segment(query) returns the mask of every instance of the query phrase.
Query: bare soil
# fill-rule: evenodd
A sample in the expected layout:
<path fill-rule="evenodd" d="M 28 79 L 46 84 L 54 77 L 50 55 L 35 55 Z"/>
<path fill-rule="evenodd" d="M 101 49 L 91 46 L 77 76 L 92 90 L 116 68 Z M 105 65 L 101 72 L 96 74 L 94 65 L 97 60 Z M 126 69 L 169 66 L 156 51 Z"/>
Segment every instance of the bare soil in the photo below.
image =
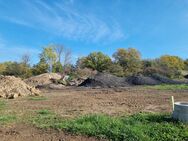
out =
<path fill-rule="evenodd" d="M 74 135 L 67 134 L 61 131 L 50 130 L 45 130 L 37 129 L 37 128 L 26 125 L 14 125 L 13 127 L 3 128 L 0 129 L 0 140 L 3 141 L 89 141 L 97 141 L 97 139 L 90 137 L 86 137 L 82 136 Z"/>
<path fill-rule="evenodd" d="M 188 90 L 179 90 L 175 91 L 169 90 L 161 90 L 147 89 L 143 87 L 134 87 L 120 88 L 102 89 L 80 88 L 75 88 L 71 87 L 69 88 L 65 88 L 62 90 L 43 90 L 43 93 L 47 100 L 29 100 L 28 97 L 24 97 L 10 100 L 7 100 L 8 106 L 12 107 L 9 112 L 14 112 L 18 115 L 23 115 L 29 112 L 34 112 L 40 109 L 47 109 L 51 110 L 65 118 L 74 118 L 82 115 L 98 113 L 107 114 L 113 116 L 135 114 L 133 113 L 143 112 L 168 113 L 172 111 L 171 100 L 171 96 L 173 95 L 176 101 L 188 101 Z M 42 130 L 37 128 L 30 125 L 20 124 L 16 124 L 11 126 L 5 127 L 0 127 L 0 141 L 50 141 L 65 141 L 63 140 L 72 141 L 82 141 L 86 140 L 90 141 L 97 140 L 94 138 L 90 138 L 86 137 L 67 134 L 61 131 L 49 130 Z"/>

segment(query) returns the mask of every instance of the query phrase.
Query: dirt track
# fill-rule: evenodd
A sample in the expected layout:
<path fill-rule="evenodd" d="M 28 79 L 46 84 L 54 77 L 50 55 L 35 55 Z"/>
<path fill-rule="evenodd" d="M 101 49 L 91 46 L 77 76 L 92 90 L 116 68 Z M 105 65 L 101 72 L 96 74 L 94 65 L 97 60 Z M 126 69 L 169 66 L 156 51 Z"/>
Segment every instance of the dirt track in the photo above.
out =
<path fill-rule="evenodd" d="M 7 101 L 9 107 L 14 107 L 10 110 L 19 114 L 25 114 L 28 112 L 34 112 L 40 109 L 49 109 L 66 118 L 71 118 L 76 117 L 81 115 L 97 113 L 102 113 L 115 116 L 118 115 L 123 115 L 132 114 L 140 112 L 161 112 L 165 113 L 167 112 L 171 112 L 171 104 L 170 99 L 172 95 L 174 96 L 176 101 L 188 101 L 188 91 L 175 91 L 157 90 L 147 89 L 139 87 L 131 87 L 133 88 L 115 89 L 100 89 L 78 88 L 68 88 L 63 90 L 49 91 L 44 92 L 44 96 L 48 99 L 39 101 L 34 101 L 30 100 L 26 97 Z M 53 130 L 46 131 L 37 129 L 37 128 L 26 125 L 14 125 L 11 127 L 0 127 L 0 140 L 3 141 L 7 140 L 8 141 L 14 140 L 23 141 L 37 140 L 41 141 L 43 140 L 47 141 L 48 140 L 53 141 L 60 140 L 95 140 L 94 138 L 90 138 L 78 136 L 67 135 L 62 132 L 53 131 Z"/>

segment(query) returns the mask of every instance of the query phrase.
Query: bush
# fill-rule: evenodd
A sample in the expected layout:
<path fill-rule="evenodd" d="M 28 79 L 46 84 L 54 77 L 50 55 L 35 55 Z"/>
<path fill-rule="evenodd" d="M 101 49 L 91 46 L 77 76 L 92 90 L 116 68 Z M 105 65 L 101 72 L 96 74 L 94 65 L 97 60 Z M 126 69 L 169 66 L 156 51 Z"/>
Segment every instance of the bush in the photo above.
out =
<path fill-rule="evenodd" d="M 162 56 L 158 59 L 156 61 L 156 65 L 157 63 L 156 67 L 161 68 L 159 69 L 163 70 L 164 73 L 165 71 L 164 75 L 170 78 L 182 78 L 182 74 L 181 72 L 184 68 L 185 67 L 184 62 L 182 59 L 176 56 L 173 56 L 165 55 L 163 56 Z"/>
<path fill-rule="evenodd" d="M 57 73 L 62 73 L 63 71 L 63 67 L 61 63 L 59 62 L 57 62 L 53 64 L 53 68 L 52 72 Z"/>
<path fill-rule="evenodd" d="M 40 62 L 38 64 L 34 65 L 32 69 L 32 73 L 33 75 L 37 75 L 45 73 L 49 72 L 48 71 L 49 66 L 44 59 L 40 59 Z"/>
<path fill-rule="evenodd" d="M 23 64 L 25 63 L 11 62 L 6 62 L 4 63 L 5 69 L 2 73 L 4 75 L 13 75 L 18 77 L 27 78 L 31 76 L 32 76 L 32 71 L 29 65 Z"/>
<path fill-rule="evenodd" d="M 107 71 L 112 74 L 117 76 L 120 77 L 124 76 L 124 72 L 123 67 L 116 63 L 112 63 L 109 67 Z"/>
<path fill-rule="evenodd" d="M 180 64 L 182 64 L 181 60 L 178 59 L 178 58 L 172 56 L 172 57 L 167 56 L 163 56 L 159 59 L 151 60 L 148 61 L 148 60 L 143 61 L 143 72 L 141 72 L 145 75 L 159 74 L 165 76 L 169 78 L 181 78 L 183 77 L 182 72 L 183 66 Z M 178 61 L 179 60 L 180 65 L 177 63 Z M 174 62 L 173 64 L 173 60 L 177 60 Z M 173 58 L 172 60 L 169 58 Z"/>

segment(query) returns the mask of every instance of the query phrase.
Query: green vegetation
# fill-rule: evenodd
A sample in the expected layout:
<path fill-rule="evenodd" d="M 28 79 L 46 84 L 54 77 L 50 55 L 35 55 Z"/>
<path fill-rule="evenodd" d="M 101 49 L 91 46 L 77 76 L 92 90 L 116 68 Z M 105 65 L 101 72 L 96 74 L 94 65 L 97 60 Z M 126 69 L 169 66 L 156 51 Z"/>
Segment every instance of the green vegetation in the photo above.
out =
<path fill-rule="evenodd" d="M 75 133 L 84 134 L 89 136 L 93 136 L 101 138 L 107 138 L 111 140 L 115 140 L 119 141 L 121 140 L 136 141 L 148 141 L 152 140 L 156 141 L 160 140 L 161 141 L 166 141 L 166 140 L 170 141 L 177 140 L 181 141 L 186 140 L 188 139 L 188 126 L 185 125 L 181 123 L 174 121 L 169 117 L 166 115 L 143 114 L 138 114 L 128 117 L 118 117 L 120 118 L 111 117 L 103 115 L 97 115 L 87 116 L 67 122 L 64 126 L 60 125 L 59 128 L 63 128 L 67 131 Z"/>
<path fill-rule="evenodd" d="M 1 100 L 0 101 L 0 110 L 3 110 L 6 105 L 5 101 Z"/>
<path fill-rule="evenodd" d="M 60 118 L 54 113 L 46 109 L 44 109 L 42 110 L 36 111 L 37 115 L 36 114 L 33 118 L 29 119 L 30 122 L 36 126 L 40 128 L 54 128 L 55 125 L 59 123 L 62 123 L 62 119 Z"/>
<path fill-rule="evenodd" d="M 13 122 L 17 120 L 16 115 L 14 114 L 9 113 L 5 113 L 7 105 L 5 100 L 0 100 L 0 125 L 6 125 Z"/>
<path fill-rule="evenodd" d="M 184 84 L 171 85 L 163 84 L 165 85 L 160 85 L 150 86 L 146 86 L 146 88 L 148 88 L 160 90 L 188 90 L 188 85 Z"/>
<path fill-rule="evenodd" d="M 112 62 L 109 56 L 104 54 L 101 52 L 92 52 L 94 53 L 90 53 L 87 57 L 79 58 L 81 59 L 77 62 L 82 63 L 78 65 L 81 65 L 84 69 L 84 67 L 99 71 L 100 72 L 101 72 L 108 69 L 109 66 Z"/>
<path fill-rule="evenodd" d="M 0 118 L 0 125 L 5 125 L 9 123 L 13 122 L 17 119 L 15 115 L 10 114 L 2 115 L 1 113 Z"/>
<path fill-rule="evenodd" d="M 55 64 L 57 59 L 57 55 L 55 51 L 54 50 L 54 46 L 52 45 L 50 45 L 44 48 L 43 49 L 42 53 L 40 55 L 40 59 L 46 60 L 44 61 L 48 64 L 49 68 L 48 67 L 49 72 L 52 72 L 53 66 L 53 64 Z"/>
<path fill-rule="evenodd" d="M 141 72 L 142 65 L 141 60 L 141 54 L 136 49 L 132 48 L 124 49 L 125 48 L 121 48 L 117 50 L 113 55 L 114 58 L 116 63 L 120 65 L 123 69 L 124 75 L 125 76 L 133 75 L 138 73 Z"/>
<path fill-rule="evenodd" d="M 43 96 L 30 96 L 29 95 L 28 100 L 37 101 L 47 100 L 47 98 Z"/>
<path fill-rule="evenodd" d="M 152 141 L 150 140 L 156 141 L 160 140 L 161 141 L 183 141 L 188 140 L 188 125 L 183 123 L 172 120 L 169 115 L 147 114 L 138 114 L 126 117 L 112 117 L 104 115 L 91 115 L 85 116 L 75 119 L 69 120 L 65 120 L 59 117 L 55 114 L 47 110 L 43 110 L 41 111 L 37 111 L 37 115 L 34 116 L 30 121 L 38 127 L 43 128 L 52 128 L 65 131 L 76 134 L 88 135 L 89 136 L 94 136 L 98 138 L 106 138 L 110 140 L 119 141 L 123 140 L 132 141 Z"/>
<path fill-rule="evenodd" d="M 107 72 L 113 74 L 117 76 L 129 76 L 133 75 L 142 74 L 147 76 L 153 74 L 160 74 L 167 77 L 172 78 L 183 78 L 183 72 L 188 71 L 188 59 L 184 60 L 177 56 L 164 55 L 158 58 L 149 60 L 143 60 L 139 51 L 133 48 L 120 48 L 115 51 L 111 57 L 101 52 L 92 52 L 88 55 L 78 59 L 76 65 L 71 64 L 72 57 L 71 53 L 72 53 L 70 49 L 66 48 L 62 45 L 55 44 L 51 44 L 44 47 L 42 51 L 39 55 L 40 61 L 32 66 L 31 67 L 30 61 L 30 57 L 28 54 L 24 54 L 21 58 L 21 62 L 8 62 L 0 63 L 0 74 L 7 75 L 13 75 L 18 77 L 27 78 L 31 76 L 49 72 L 56 72 L 65 74 L 70 75 L 74 75 L 78 76 L 79 72 L 85 69 L 92 69 L 89 71 L 93 72 L 93 70 L 100 72 Z"/>

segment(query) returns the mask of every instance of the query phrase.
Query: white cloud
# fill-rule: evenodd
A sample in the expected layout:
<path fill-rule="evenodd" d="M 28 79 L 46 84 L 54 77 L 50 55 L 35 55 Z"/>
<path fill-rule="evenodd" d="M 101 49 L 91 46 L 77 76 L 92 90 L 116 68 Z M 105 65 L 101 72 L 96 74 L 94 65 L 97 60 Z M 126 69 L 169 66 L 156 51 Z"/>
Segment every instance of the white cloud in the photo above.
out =
<path fill-rule="evenodd" d="M 45 1 L 40 0 L 36 1 L 22 1 L 22 5 L 24 6 L 23 11 L 20 16 L 16 12 L 11 16 L 7 16 L 5 19 L 15 23 L 18 24 L 26 26 L 38 28 L 54 34 L 57 35 L 65 37 L 69 39 L 81 40 L 88 41 L 98 42 L 99 41 L 106 41 L 123 39 L 125 36 L 119 24 L 111 21 L 109 23 L 102 20 L 97 16 L 91 13 L 86 12 L 84 13 L 71 6 L 74 4 L 74 0 L 68 0 L 68 2 L 72 4 L 71 5 L 61 2 L 46 3 Z"/>

